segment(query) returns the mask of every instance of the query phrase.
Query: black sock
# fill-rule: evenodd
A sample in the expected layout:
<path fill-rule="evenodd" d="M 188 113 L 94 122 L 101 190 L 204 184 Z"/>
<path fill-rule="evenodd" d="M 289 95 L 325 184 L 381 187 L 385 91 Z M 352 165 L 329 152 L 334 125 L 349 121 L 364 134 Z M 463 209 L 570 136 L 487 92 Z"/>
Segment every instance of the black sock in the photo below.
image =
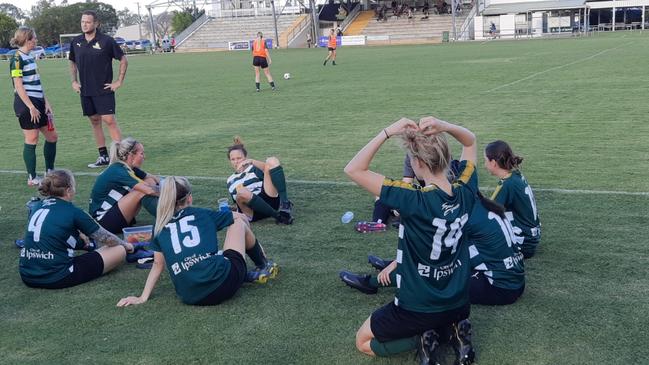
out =
<path fill-rule="evenodd" d="M 45 141 L 43 149 L 45 161 L 46 171 L 53 170 L 56 156 L 56 142 L 51 142 Z"/>
<path fill-rule="evenodd" d="M 105 147 L 98 147 L 99 155 L 103 157 L 108 157 L 108 152 L 107 147 L 103 146 Z"/>
<path fill-rule="evenodd" d="M 282 166 L 280 165 L 270 170 L 269 172 L 271 180 L 277 191 L 281 202 L 285 202 L 288 201 L 286 186 L 286 181 Z"/>
<path fill-rule="evenodd" d="M 390 207 L 386 206 L 380 199 L 375 201 L 374 205 L 373 216 L 372 221 L 387 224 L 388 220 L 390 216 Z"/>
<path fill-rule="evenodd" d="M 328 60 L 324 60 L 323 66 L 324 65 L 326 65 L 327 61 Z"/>
<path fill-rule="evenodd" d="M 260 84 L 261 83 L 257 82 L 254 84 L 256 85 L 256 89 L 259 90 L 260 88 Z"/>
<path fill-rule="evenodd" d="M 253 247 L 249 249 L 246 249 L 246 253 L 254 263 L 257 268 L 262 268 L 266 265 L 267 261 L 265 254 L 262 247 L 256 239 Z"/>
<path fill-rule="evenodd" d="M 272 88 L 276 87 L 275 86 L 274 81 L 271 81 L 269 82 Z"/>
<path fill-rule="evenodd" d="M 247 205 L 254 211 L 266 216 L 269 216 L 274 218 L 278 218 L 278 212 L 274 209 L 267 203 L 261 198 L 253 194 L 253 197 Z"/>

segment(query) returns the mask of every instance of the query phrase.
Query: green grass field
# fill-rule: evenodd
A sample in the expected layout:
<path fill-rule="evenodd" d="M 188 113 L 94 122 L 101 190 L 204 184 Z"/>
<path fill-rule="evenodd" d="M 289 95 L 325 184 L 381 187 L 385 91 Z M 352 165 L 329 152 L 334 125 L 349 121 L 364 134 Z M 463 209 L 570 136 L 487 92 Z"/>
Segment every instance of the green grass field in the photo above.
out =
<path fill-rule="evenodd" d="M 280 277 L 266 285 L 245 285 L 233 299 L 217 307 L 199 308 L 180 303 L 165 273 L 149 302 L 139 307 L 115 308 L 119 298 L 140 293 L 148 272 L 127 265 L 91 283 L 57 292 L 25 288 L 18 274 L 18 251 L 12 244 L 25 231 L 25 202 L 35 193 L 25 185 L 21 133 L 12 109 L 13 98 L 8 75 L 0 92 L 3 136 L 0 152 L 0 364 L 74 364 L 107 363 L 152 364 L 409 364 L 413 354 L 374 360 L 355 351 L 354 332 L 373 310 L 393 299 L 392 289 L 371 297 L 349 289 L 337 279 L 340 268 L 370 272 L 366 254 L 395 255 L 396 233 L 359 235 L 338 219 L 348 209 L 358 218 L 371 218 L 372 196 L 348 183 L 341 169 L 357 150 L 384 127 L 401 116 L 417 118 L 431 114 L 464 125 L 476 133 L 480 147 L 495 139 L 505 139 L 524 158 L 524 173 L 535 190 L 543 227 L 543 239 L 537 256 L 526 262 L 528 287 L 518 303 L 502 308 L 473 306 L 471 315 L 479 364 L 649 364 L 646 336 L 649 288 L 649 183 L 648 178 L 649 97 L 649 36 L 636 31 L 585 38 L 415 46 L 340 48 L 337 66 L 323 67 L 324 49 L 280 50 L 273 52 L 272 72 L 280 89 L 273 94 L 265 83 L 260 94 L 255 93 L 248 52 L 131 56 L 125 86 L 118 91 L 118 119 L 124 133 L 144 142 L 147 158 L 144 168 L 153 173 L 193 176 L 195 206 L 214 206 L 226 193 L 223 179 L 231 172 L 224 152 L 234 135 L 242 135 L 252 158 L 279 156 L 289 177 L 289 193 L 296 206 L 296 223 L 289 227 L 263 221 L 252 227 L 269 253 L 281 266 Z M 70 88 L 66 61 L 48 60 L 39 63 L 44 86 L 55 111 L 60 136 L 57 165 L 83 174 L 97 172 L 84 167 L 97 156 L 88 122 L 81 114 L 78 97 Z M 404 154 L 391 142 L 378 154 L 372 169 L 399 178 Z M 85 209 L 94 177 L 79 174 L 76 203 Z M 480 186 L 490 190 L 498 182 L 480 165 Z M 42 147 L 38 148 L 39 171 L 43 170 Z M 149 224 L 152 218 L 142 215 L 138 221 Z M 288 82 L 280 78 L 287 71 L 293 75 Z"/>

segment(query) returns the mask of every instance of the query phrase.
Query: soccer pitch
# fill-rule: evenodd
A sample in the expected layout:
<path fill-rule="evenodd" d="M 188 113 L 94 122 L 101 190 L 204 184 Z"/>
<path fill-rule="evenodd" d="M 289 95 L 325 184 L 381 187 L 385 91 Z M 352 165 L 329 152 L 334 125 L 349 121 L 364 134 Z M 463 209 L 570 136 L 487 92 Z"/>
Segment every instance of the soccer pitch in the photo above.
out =
<path fill-rule="evenodd" d="M 535 192 L 544 233 L 538 254 L 526 263 L 527 287 L 519 302 L 505 307 L 472 306 L 471 314 L 478 364 L 647 364 L 649 359 L 646 337 L 649 289 L 649 182 L 647 178 L 649 129 L 649 34 L 623 32 L 583 38 L 339 49 L 337 66 L 322 66 L 325 49 L 273 50 L 271 71 L 280 90 L 272 92 L 262 76 L 262 92 L 256 94 L 249 52 L 131 56 L 125 84 L 117 93 L 117 117 L 125 136 L 133 136 L 144 144 L 147 158 L 142 168 L 151 173 L 191 176 L 196 206 L 216 206 L 216 199 L 227 196 L 224 179 L 231 173 L 225 150 L 234 135 L 241 135 L 252 158 L 278 156 L 287 172 L 289 195 L 297 207 L 293 226 L 277 226 L 271 221 L 255 223 L 252 229 L 281 268 L 278 278 L 265 285 L 245 285 L 233 299 L 215 307 L 192 307 L 179 302 L 166 272 L 148 303 L 137 307 L 115 308 L 120 297 L 141 293 L 147 273 L 128 264 L 93 282 L 69 289 L 53 291 L 28 289 L 20 280 L 14 239 L 22 236 L 26 224 L 24 204 L 35 192 L 26 186 L 22 152 L 22 135 L 13 112 L 13 96 L 7 71 L 0 94 L 4 141 L 0 146 L 0 364 L 74 364 L 107 363 L 150 364 L 204 363 L 215 364 L 412 364 L 412 354 L 376 360 L 360 354 L 353 345 L 356 330 L 373 310 L 393 299 L 392 288 L 370 297 L 345 286 L 337 277 L 340 269 L 372 273 L 365 256 L 370 253 L 392 258 L 396 247 L 396 231 L 363 235 L 340 223 L 340 216 L 349 209 L 360 219 L 370 219 L 373 197 L 347 181 L 342 168 L 369 139 L 398 117 L 419 118 L 430 114 L 466 126 L 476 134 L 480 148 L 494 139 L 504 139 L 524 158 L 523 171 Z M 44 88 L 54 108 L 59 136 L 57 165 L 78 173 L 76 204 L 85 209 L 96 171 L 85 167 L 97 157 L 91 130 L 70 85 L 66 60 L 46 60 L 39 63 Z M 399 178 L 404 154 L 392 140 L 378 154 L 372 169 Z M 497 183 L 479 161 L 480 186 L 489 192 Z M 37 150 L 39 172 L 43 170 L 42 137 Z M 153 222 L 144 212 L 137 223 Z M 281 78 L 290 71 L 292 80 Z"/>

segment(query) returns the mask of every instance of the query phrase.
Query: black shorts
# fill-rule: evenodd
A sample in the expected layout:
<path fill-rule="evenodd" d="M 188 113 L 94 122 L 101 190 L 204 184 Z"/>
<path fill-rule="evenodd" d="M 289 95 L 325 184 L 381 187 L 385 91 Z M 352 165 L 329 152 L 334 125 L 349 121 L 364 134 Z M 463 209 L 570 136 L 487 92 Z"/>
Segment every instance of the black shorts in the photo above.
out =
<path fill-rule="evenodd" d="M 261 192 L 257 195 L 262 199 L 275 210 L 279 209 L 280 204 L 280 200 L 279 196 L 275 197 L 271 197 L 266 194 L 262 186 Z M 252 223 L 253 222 L 258 221 L 266 218 L 271 217 L 270 216 L 253 211 Z"/>
<path fill-rule="evenodd" d="M 432 329 L 442 331 L 446 326 L 468 318 L 470 311 L 470 306 L 468 303 L 458 308 L 442 312 L 434 313 L 425 313 L 409 311 L 395 305 L 394 302 L 390 302 L 372 313 L 370 321 L 370 328 L 375 338 L 380 342 L 385 342 L 398 339 L 411 337 Z"/>
<path fill-rule="evenodd" d="M 267 60 L 265 57 L 255 56 L 253 59 L 253 66 L 260 67 L 263 69 L 267 68 L 268 66 Z"/>
<path fill-rule="evenodd" d="M 31 97 L 29 98 L 36 108 L 39 110 L 40 114 L 39 120 L 35 124 L 31 119 L 31 115 L 29 109 L 16 94 L 14 101 L 14 109 L 15 113 L 18 118 L 20 126 L 24 130 L 29 130 L 38 129 L 47 126 L 48 120 L 45 110 L 45 103 L 44 99 L 35 98 Z"/>
<path fill-rule="evenodd" d="M 97 219 L 97 222 L 104 228 L 108 231 L 112 233 L 117 235 L 122 233 L 122 229 L 130 226 L 135 222 L 127 222 L 125 218 L 121 212 L 117 203 L 116 203 L 105 213 L 101 219 Z"/>
<path fill-rule="evenodd" d="M 525 286 L 524 285 L 519 289 L 512 290 L 497 287 L 489 283 L 488 278 L 480 271 L 474 271 L 470 281 L 470 300 L 472 304 L 487 305 L 506 305 L 514 303 L 523 294 Z"/>
<path fill-rule="evenodd" d="M 114 92 L 109 94 L 102 95 L 96 96 L 81 96 L 81 105 L 84 116 L 103 115 L 115 115 L 115 96 Z"/>
<path fill-rule="evenodd" d="M 23 278 L 23 282 L 28 286 L 34 288 L 59 289 L 71 287 L 94 280 L 102 275 L 104 268 L 104 263 L 100 254 L 95 251 L 76 256 L 73 259 L 73 272 L 57 282 L 46 284 L 37 284 L 28 282 Z"/>
<path fill-rule="evenodd" d="M 331 48 L 333 47 L 328 47 L 328 51 L 334 51 L 337 49 L 335 47 Z"/>
<path fill-rule="evenodd" d="M 231 264 L 230 271 L 225 281 L 215 290 L 197 303 L 195 305 L 203 306 L 216 305 L 232 297 L 243 284 L 247 270 L 245 259 L 240 253 L 231 249 L 223 251 L 223 256 L 229 260 Z"/>

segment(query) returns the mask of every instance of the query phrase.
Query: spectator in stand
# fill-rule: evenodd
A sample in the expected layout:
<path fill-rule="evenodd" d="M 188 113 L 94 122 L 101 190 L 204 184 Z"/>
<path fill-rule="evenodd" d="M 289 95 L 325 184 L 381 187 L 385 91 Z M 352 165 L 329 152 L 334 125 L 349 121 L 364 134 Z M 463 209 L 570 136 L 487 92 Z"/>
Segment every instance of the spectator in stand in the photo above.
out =
<path fill-rule="evenodd" d="M 424 16 L 420 19 L 424 20 L 425 19 L 429 19 L 429 15 L 430 7 L 428 1 L 426 1 L 423 6 L 422 11 L 422 12 Z"/>
<path fill-rule="evenodd" d="M 306 40 L 308 48 L 311 48 L 312 42 L 312 37 L 310 31 L 309 33 L 308 31 Z"/>

